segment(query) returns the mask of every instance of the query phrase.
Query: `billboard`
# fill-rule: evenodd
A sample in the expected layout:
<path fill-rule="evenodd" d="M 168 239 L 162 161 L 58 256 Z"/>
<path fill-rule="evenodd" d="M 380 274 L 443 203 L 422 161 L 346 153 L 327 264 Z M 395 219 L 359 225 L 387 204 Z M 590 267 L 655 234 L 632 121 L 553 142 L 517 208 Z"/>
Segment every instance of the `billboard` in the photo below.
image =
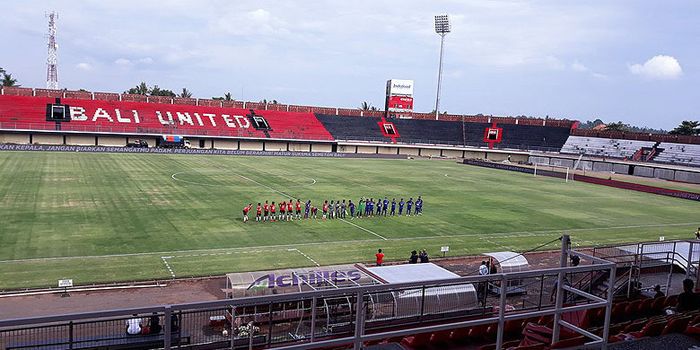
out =
<path fill-rule="evenodd" d="M 387 81 L 387 96 L 394 95 L 413 96 L 413 88 L 414 84 L 413 80 L 408 80 L 392 79 Z"/>
<path fill-rule="evenodd" d="M 413 80 L 408 80 L 392 79 L 387 81 L 385 107 L 387 117 L 402 118 L 411 118 L 411 113 L 413 110 L 413 96 L 414 84 Z"/>

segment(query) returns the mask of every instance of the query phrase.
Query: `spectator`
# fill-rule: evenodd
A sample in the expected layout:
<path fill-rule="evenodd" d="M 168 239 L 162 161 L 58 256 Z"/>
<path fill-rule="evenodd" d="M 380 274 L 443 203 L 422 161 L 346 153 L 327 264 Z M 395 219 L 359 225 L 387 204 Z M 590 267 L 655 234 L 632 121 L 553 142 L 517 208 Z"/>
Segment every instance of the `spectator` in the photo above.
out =
<path fill-rule="evenodd" d="M 427 253 L 425 249 L 423 249 L 420 253 L 419 255 L 420 263 L 427 263 L 429 262 L 429 258 Z"/>
<path fill-rule="evenodd" d="M 133 313 L 132 318 L 131 318 L 126 321 L 127 328 L 126 329 L 126 333 L 130 335 L 137 335 L 141 333 L 142 329 L 141 330 L 142 324 L 142 319 L 138 317 L 138 315 Z"/>
<path fill-rule="evenodd" d="M 696 239 L 700 239 L 700 228 L 699 226 L 695 233 L 695 235 Z"/>
<path fill-rule="evenodd" d="M 378 251 L 375 255 L 376 259 L 376 265 L 378 266 L 382 266 L 384 257 L 384 252 L 383 254 L 382 249 L 378 249 Z"/>
<path fill-rule="evenodd" d="M 490 271 L 486 261 L 482 261 L 480 266 L 479 267 L 479 275 L 488 275 Z"/>
<path fill-rule="evenodd" d="M 177 315 L 173 313 L 172 315 L 171 313 L 171 321 L 170 319 L 171 327 L 171 332 L 175 332 L 179 331 L 180 327 L 180 320 Z"/>
<path fill-rule="evenodd" d="M 558 288 L 558 277 L 556 278 L 554 282 L 552 291 L 550 295 L 550 302 L 554 302 L 555 301 Z M 564 290 L 563 297 L 563 302 L 566 303 L 567 301 L 568 295 L 566 290 Z M 563 278 L 564 286 L 568 286 L 570 285 L 566 276 Z"/>
<path fill-rule="evenodd" d="M 684 291 L 678 297 L 678 303 L 675 309 L 676 312 L 683 312 L 693 310 L 697 310 L 700 306 L 700 299 L 698 295 L 694 291 L 694 282 L 690 279 L 684 279 L 683 282 L 683 287 Z"/>
<path fill-rule="evenodd" d="M 419 257 L 417 253 L 418 252 L 414 250 L 411 252 L 411 256 L 409 258 L 409 264 L 416 264 L 418 261 Z"/>
<path fill-rule="evenodd" d="M 162 328 L 160 324 L 160 317 L 156 314 L 158 313 L 153 313 L 151 317 L 149 319 L 149 334 L 157 334 L 161 332 Z"/>
<path fill-rule="evenodd" d="M 661 290 L 661 286 L 657 284 L 654 288 L 655 294 L 654 293 L 654 298 L 664 297 L 665 295 Z"/>

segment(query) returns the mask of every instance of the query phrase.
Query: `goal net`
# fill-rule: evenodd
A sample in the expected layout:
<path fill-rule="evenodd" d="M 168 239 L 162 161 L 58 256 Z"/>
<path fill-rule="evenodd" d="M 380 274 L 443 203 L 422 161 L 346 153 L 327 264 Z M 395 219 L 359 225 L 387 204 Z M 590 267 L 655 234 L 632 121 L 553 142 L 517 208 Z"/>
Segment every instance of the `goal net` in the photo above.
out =
<path fill-rule="evenodd" d="M 534 176 L 547 176 L 552 177 L 561 178 L 565 180 L 565 182 L 574 181 L 574 173 L 571 167 L 559 165 L 545 164 L 534 163 Z"/>

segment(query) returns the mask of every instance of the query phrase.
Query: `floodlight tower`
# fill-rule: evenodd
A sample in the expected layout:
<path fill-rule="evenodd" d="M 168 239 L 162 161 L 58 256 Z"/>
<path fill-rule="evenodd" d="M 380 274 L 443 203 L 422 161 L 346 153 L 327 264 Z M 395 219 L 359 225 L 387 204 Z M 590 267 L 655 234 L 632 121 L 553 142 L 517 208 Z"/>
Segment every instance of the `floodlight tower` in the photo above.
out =
<path fill-rule="evenodd" d="M 49 20 L 48 25 L 48 45 L 47 68 L 47 89 L 58 90 L 57 58 L 57 52 L 58 46 L 56 42 L 56 20 L 58 19 L 58 15 L 55 11 L 47 14 Z"/>
<path fill-rule="evenodd" d="M 439 110 L 440 98 L 443 64 L 443 57 L 444 41 L 446 34 L 451 32 L 451 28 L 448 15 L 444 14 L 445 15 L 435 15 L 435 32 L 441 37 L 440 54 L 438 77 L 436 100 L 435 111 L 435 117 L 438 121 L 439 114 Z"/>

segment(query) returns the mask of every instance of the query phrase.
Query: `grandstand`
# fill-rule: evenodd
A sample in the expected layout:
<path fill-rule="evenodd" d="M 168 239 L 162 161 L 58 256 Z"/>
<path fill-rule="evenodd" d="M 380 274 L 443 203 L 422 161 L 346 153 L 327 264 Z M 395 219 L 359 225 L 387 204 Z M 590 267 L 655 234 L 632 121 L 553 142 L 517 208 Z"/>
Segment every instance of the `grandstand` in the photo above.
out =
<path fill-rule="evenodd" d="M 561 153 L 582 154 L 590 156 L 613 158 L 630 158 L 641 148 L 654 146 L 655 142 L 651 141 L 645 141 L 618 139 L 598 138 L 574 136 L 570 136 L 561 149 Z"/>
<path fill-rule="evenodd" d="M 658 145 L 659 152 L 654 159 L 657 162 L 681 165 L 696 166 L 700 166 L 700 145 L 692 144 L 682 144 L 666 142 L 663 142 Z"/>

